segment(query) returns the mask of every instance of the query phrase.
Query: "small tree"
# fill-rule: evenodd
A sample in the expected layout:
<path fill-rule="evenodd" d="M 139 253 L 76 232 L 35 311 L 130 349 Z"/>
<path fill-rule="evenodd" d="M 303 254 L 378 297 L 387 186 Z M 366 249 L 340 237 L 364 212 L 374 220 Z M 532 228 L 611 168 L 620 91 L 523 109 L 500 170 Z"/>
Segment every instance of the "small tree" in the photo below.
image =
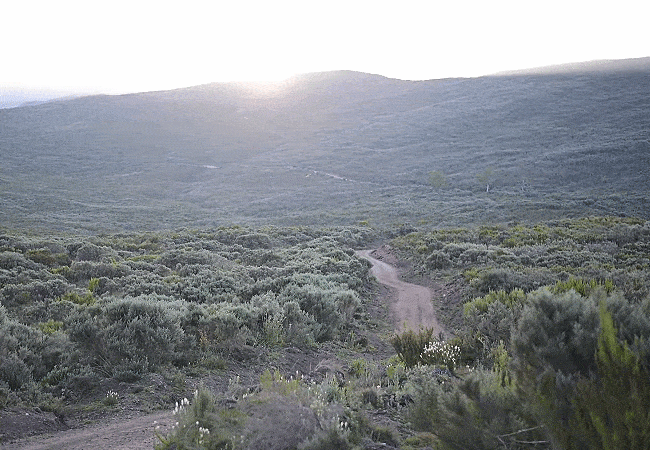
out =
<path fill-rule="evenodd" d="M 448 177 L 440 170 L 439 170 L 429 172 L 429 182 L 433 187 L 441 189 L 449 187 Z"/>
<path fill-rule="evenodd" d="M 487 186 L 486 187 L 486 192 L 489 192 L 490 188 L 490 185 L 493 184 L 495 179 L 496 179 L 496 175 L 494 171 L 491 167 L 490 167 L 486 169 L 486 170 L 476 176 L 480 184 Z"/>

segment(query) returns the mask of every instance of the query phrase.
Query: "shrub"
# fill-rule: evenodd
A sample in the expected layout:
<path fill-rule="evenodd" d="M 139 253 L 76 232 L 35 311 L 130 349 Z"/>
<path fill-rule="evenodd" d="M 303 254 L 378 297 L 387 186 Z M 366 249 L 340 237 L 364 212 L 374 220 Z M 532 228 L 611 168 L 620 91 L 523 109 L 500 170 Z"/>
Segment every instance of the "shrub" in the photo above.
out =
<path fill-rule="evenodd" d="M 491 269 L 481 272 L 478 278 L 473 279 L 471 285 L 477 293 L 485 295 L 491 292 L 502 291 L 510 292 L 516 289 L 521 289 L 525 292 L 531 291 L 554 282 L 557 280 L 557 276 L 552 274 L 547 271 L 538 269 L 532 270 L 522 270 L 500 269 Z"/>
<path fill-rule="evenodd" d="M 290 283 L 282 292 L 283 302 L 285 298 L 297 301 L 301 310 L 315 318 L 315 322 L 311 325 L 313 336 L 317 342 L 331 340 L 343 324 L 344 314 L 359 305 L 356 294 L 349 292 L 341 292 L 336 286 L 329 283 L 318 283 L 321 285 Z"/>
<path fill-rule="evenodd" d="M 438 270 L 446 269 L 452 266 L 452 262 L 449 256 L 445 253 L 441 251 L 434 250 L 426 259 L 425 264 L 429 269 Z"/>
<path fill-rule="evenodd" d="M 3 299 L 3 304 L 7 306 L 17 306 L 24 305 L 41 301 L 54 299 L 62 295 L 73 287 L 61 279 L 56 278 L 43 281 L 38 280 L 23 284 L 7 284 L 0 290 L 0 294 Z"/>
<path fill-rule="evenodd" d="M 6 382 L 10 388 L 15 390 L 20 389 L 24 384 L 33 380 L 37 381 L 41 379 L 58 364 L 64 363 L 71 352 L 67 336 L 62 333 L 45 334 L 38 329 L 27 326 L 9 318 L 4 308 L 0 304 L 0 381 Z"/>
<path fill-rule="evenodd" d="M 38 328 L 45 334 L 52 334 L 59 331 L 63 330 L 63 322 L 51 319 L 46 322 L 42 322 L 37 324 Z"/>
<path fill-rule="evenodd" d="M 621 400 L 625 389 L 647 389 L 642 386 L 631 388 L 631 373 L 647 372 L 649 365 L 647 343 L 650 331 L 645 304 L 629 304 L 618 291 L 607 295 L 604 289 L 597 290 L 585 298 L 572 289 L 562 294 L 553 294 L 548 288 L 531 294 L 512 337 L 513 369 L 518 386 L 530 404 L 535 406 L 538 417 L 546 425 L 557 444 L 567 448 L 585 441 L 587 434 L 592 440 L 600 431 L 598 421 L 604 419 L 603 408 L 620 411 L 629 406 L 630 426 L 638 420 L 647 420 L 647 416 L 637 416 L 638 405 Z M 613 327 L 598 305 L 604 305 L 619 326 L 616 332 Z M 618 419 L 612 416 L 606 420 L 606 432 L 618 433 L 613 424 Z M 617 394 L 618 406 L 610 405 L 605 389 Z M 581 418 L 582 435 L 576 434 L 577 425 L 573 423 L 576 412 Z M 594 401 L 595 395 L 604 395 L 602 402 Z M 610 381 L 619 384 L 609 386 Z"/>
<path fill-rule="evenodd" d="M 396 335 L 390 340 L 398 356 L 407 368 L 413 367 L 423 363 L 422 355 L 424 351 L 430 343 L 432 338 L 433 331 L 432 327 L 415 332 L 412 330 L 407 330 L 401 334 Z"/>
<path fill-rule="evenodd" d="M 132 372 L 137 376 L 136 368 L 140 371 L 147 371 L 167 362 L 183 357 L 182 353 L 186 337 L 180 325 L 181 306 L 153 296 L 109 301 L 99 306 L 85 308 L 77 312 L 67 325 L 71 339 L 83 348 L 94 363 L 111 375 L 115 375 L 121 371 Z"/>
<path fill-rule="evenodd" d="M 104 405 L 109 406 L 114 406 L 118 404 L 119 402 L 119 394 L 113 390 L 109 390 L 103 400 Z"/>
<path fill-rule="evenodd" d="M 65 275 L 68 280 L 75 282 L 87 282 L 94 278 L 106 278 L 113 279 L 126 276 L 131 270 L 124 264 L 89 261 L 75 261 L 66 272 Z"/>
<path fill-rule="evenodd" d="M 522 369 L 532 367 L 550 367 L 565 374 L 579 373 L 587 376 L 595 367 L 593 352 L 597 337 L 598 313 L 596 305 L 592 299 L 586 299 L 573 291 L 557 295 L 546 289 L 528 294 L 528 303 L 524 308 L 512 336 L 512 346 L 518 365 Z"/>
<path fill-rule="evenodd" d="M 597 289 L 600 288 L 604 289 L 606 293 L 610 293 L 616 288 L 611 280 L 605 280 L 601 282 L 597 280 L 586 280 L 572 277 L 565 281 L 558 281 L 550 290 L 556 294 L 559 294 L 573 290 L 585 298 Z"/>
<path fill-rule="evenodd" d="M 27 258 L 23 255 L 19 253 L 14 252 L 2 251 L 0 254 L 0 269 L 9 270 L 14 269 L 18 267 L 35 270 L 39 267 L 37 263 Z"/>
<path fill-rule="evenodd" d="M 89 291 L 82 294 L 80 294 L 77 292 L 68 292 L 57 298 L 57 302 L 70 302 L 77 305 L 84 306 L 89 306 L 95 304 L 95 299 L 91 291 Z"/>
<path fill-rule="evenodd" d="M 464 304 L 464 313 L 466 316 L 476 314 L 486 313 L 489 305 L 497 301 L 511 308 L 521 306 L 525 301 L 526 297 L 524 291 L 521 289 L 516 288 L 509 292 L 502 290 L 489 292 L 486 296 L 477 298 Z"/>
<path fill-rule="evenodd" d="M 168 450 L 215 449 L 236 449 L 234 438 L 240 434 L 234 431 L 240 431 L 244 419 L 234 414 L 219 414 L 218 408 L 215 397 L 206 388 L 201 388 L 195 392 L 191 402 L 186 398 L 176 405 L 174 413 L 178 421 L 169 434 L 165 436 L 157 434 L 160 443 L 154 446 L 158 450 Z"/>
<path fill-rule="evenodd" d="M 437 365 L 443 365 L 453 371 L 460 360 L 461 352 L 460 347 L 452 343 L 439 340 L 432 340 L 424 348 L 421 355 L 422 364 Z"/>
<path fill-rule="evenodd" d="M 520 449 L 529 448 L 521 441 L 538 442 L 539 448 L 550 448 L 549 444 L 530 410 L 521 401 L 512 385 L 503 385 L 498 374 L 492 371 L 476 370 L 462 380 L 442 382 L 434 377 L 420 378 L 418 382 L 411 385 L 415 402 L 407 411 L 407 419 L 416 430 L 434 433 L 445 444 L 444 448 L 473 450 L 494 449 Z"/>
<path fill-rule="evenodd" d="M 112 249 L 100 247 L 92 243 L 86 243 L 77 249 L 75 259 L 79 261 L 100 262 L 104 254 L 114 255 L 115 253 Z"/>
<path fill-rule="evenodd" d="M 626 344 L 619 342 L 611 314 L 602 301 L 600 308 L 601 331 L 596 352 L 598 374 L 595 379 L 583 379 L 578 383 L 575 401 L 575 423 L 581 435 L 585 436 L 591 449 L 646 449 L 650 447 L 650 372 L 640 364 L 639 356 L 630 350 Z"/>
<path fill-rule="evenodd" d="M 270 237 L 266 234 L 262 233 L 252 233 L 248 234 L 244 234 L 239 236 L 235 239 L 235 243 L 247 248 L 252 249 L 269 249 L 272 245 Z"/>
<path fill-rule="evenodd" d="M 163 253 L 160 257 L 159 263 L 171 269 L 179 269 L 183 266 L 192 265 L 210 265 L 214 260 L 214 253 L 205 250 L 195 251 L 188 249 L 175 249 Z"/>
<path fill-rule="evenodd" d="M 32 380 L 31 371 L 26 362 L 13 353 L 2 357 L 0 361 L 0 381 L 5 382 L 13 390 L 18 390 L 26 383 Z"/>

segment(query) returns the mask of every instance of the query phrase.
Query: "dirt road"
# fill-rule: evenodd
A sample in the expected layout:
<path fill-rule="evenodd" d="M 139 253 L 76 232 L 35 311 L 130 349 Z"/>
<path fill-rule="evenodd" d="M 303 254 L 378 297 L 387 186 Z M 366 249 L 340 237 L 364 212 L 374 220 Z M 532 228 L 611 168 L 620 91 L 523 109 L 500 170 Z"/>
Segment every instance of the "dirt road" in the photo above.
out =
<path fill-rule="evenodd" d="M 11 444 L 0 444 L 1 450 L 57 450 L 61 449 L 74 450 L 101 450 L 105 449 L 118 450 L 129 450 L 152 449 L 155 443 L 159 442 L 154 434 L 155 427 L 159 426 L 159 432 L 164 435 L 170 429 L 173 419 L 172 411 L 168 411 L 125 419 L 122 418 L 87 426 L 82 428 L 58 432 L 54 434 L 37 436 Z"/>
<path fill-rule="evenodd" d="M 443 330 L 438 321 L 433 307 L 431 292 L 429 288 L 401 281 L 397 269 L 391 265 L 374 257 L 375 251 L 371 250 L 358 251 L 357 254 L 371 262 L 373 275 L 377 278 L 378 282 L 386 286 L 395 292 L 390 304 L 391 321 L 395 324 L 396 331 L 400 332 L 410 329 L 416 331 L 422 328 L 433 328 L 433 335 L 438 336 Z"/>

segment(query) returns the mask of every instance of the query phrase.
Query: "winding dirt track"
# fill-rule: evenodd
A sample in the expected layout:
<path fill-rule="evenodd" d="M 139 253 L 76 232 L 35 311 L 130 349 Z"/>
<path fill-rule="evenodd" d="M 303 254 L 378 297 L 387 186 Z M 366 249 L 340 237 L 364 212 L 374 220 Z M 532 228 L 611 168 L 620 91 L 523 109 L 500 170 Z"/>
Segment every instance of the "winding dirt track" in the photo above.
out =
<path fill-rule="evenodd" d="M 390 303 L 390 315 L 398 333 L 408 329 L 416 331 L 422 328 L 433 328 L 433 335 L 438 336 L 443 330 L 438 321 L 433 307 L 431 291 L 426 287 L 405 282 L 400 280 L 398 271 L 394 266 L 373 257 L 373 250 L 358 251 L 357 255 L 371 262 L 373 275 L 377 278 L 378 282 L 393 290 L 396 294 Z"/>

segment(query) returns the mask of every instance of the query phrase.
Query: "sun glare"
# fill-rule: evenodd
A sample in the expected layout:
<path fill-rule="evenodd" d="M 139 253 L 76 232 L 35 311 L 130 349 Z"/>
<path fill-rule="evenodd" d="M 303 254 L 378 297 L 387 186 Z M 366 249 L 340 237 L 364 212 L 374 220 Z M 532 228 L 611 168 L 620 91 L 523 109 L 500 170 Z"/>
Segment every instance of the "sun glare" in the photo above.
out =
<path fill-rule="evenodd" d="M 206 3 L 189 1 L 182 7 L 171 7 L 147 1 L 139 2 L 120 0 L 92 7 L 77 0 L 62 0 L 58 2 L 43 2 L 42 8 L 30 8 L 28 2 L 8 2 L 4 16 L 26 19 L 5 21 L 0 29 L 0 40 L 6 44 L 1 59 L 0 86 L 15 83 L 26 86 L 114 93 L 170 89 L 215 82 L 265 82 L 267 93 L 281 88 L 277 83 L 296 74 L 334 70 L 353 70 L 409 80 L 487 75 L 494 72 L 597 59 L 617 59 L 650 56 L 650 45 L 646 35 L 645 16 L 627 0 L 622 0 L 613 8 L 567 4 L 561 0 L 550 0 L 543 5 L 525 4 L 511 0 L 498 0 L 488 3 L 471 1 L 462 7 L 449 2 L 443 5 L 406 1 L 400 6 L 385 7 L 372 3 L 333 0 L 326 5 L 310 7 L 300 1 Z"/>

